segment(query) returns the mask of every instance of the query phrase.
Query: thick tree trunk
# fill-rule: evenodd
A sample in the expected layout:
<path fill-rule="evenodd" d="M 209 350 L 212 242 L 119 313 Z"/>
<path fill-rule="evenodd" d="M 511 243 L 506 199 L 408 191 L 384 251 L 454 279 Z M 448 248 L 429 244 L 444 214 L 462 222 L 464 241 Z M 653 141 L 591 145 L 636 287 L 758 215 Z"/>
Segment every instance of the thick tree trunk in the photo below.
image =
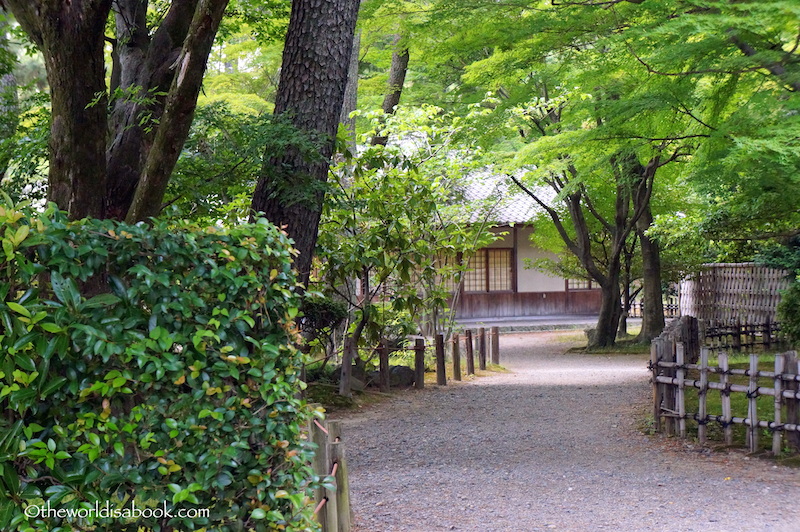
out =
<path fill-rule="evenodd" d="M 71 218 L 103 217 L 105 213 L 105 186 L 106 180 L 105 135 L 95 133 L 106 130 L 106 94 L 104 52 L 104 31 L 112 0 L 74 0 L 68 3 L 61 0 L 44 0 L 37 2 L 26 0 L 6 0 L 7 5 L 22 27 L 31 37 L 43 54 L 51 93 L 52 122 L 49 149 L 50 153 L 48 198 L 70 214 Z"/>
<path fill-rule="evenodd" d="M 205 70 L 209 33 L 212 40 L 228 0 L 173 0 L 164 19 L 151 37 L 145 16 L 148 0 L 118 0 L 116 51 L 119 59 L 113 63 L 112 84 L 118 79 L 119 96 L 115 100 L 109 119 L 108 170 L 107 196 L 109 217 L 125 220 L 151 155 L 162 162 L 160 166 L 150 162 L 150 176 L 139 193 L 141 200 L 153 202 L 147 213 L 133 213 L 141 218 L 158 215 L 163 197 L 162 187 L 174 167 L 165 144 L 182 146 L 189 134 L 182 124 L 193 116 L 202 75 L 198 81 L 197 72 Z M 181 63 L 181 68 L 190 67 L 183 76 L 198 88 L 185 84 L 180 87 L 182 95 L 178 97 L 172 92 L 177 88 L 174 82 L 179 72 L 179 62 L 188 55 L 192 58 L 191 64 Z M 168 102 L 172 102 L 173 113 L 179 101 L 181 118 L 163 116 Z M 164 132 L 160 141 L 155 141 L 159 130 Z M 154 171 L 165 177 L 155 178 Z M 150 155 L 155 146 L 156 153 Z"/>
<path fill-rule="evenodd" d="M 116 17 L 117 37 L 114 48 L 117 56 L 112 73 L 112 91 L 118 89 L 109 118 L 109 129 L 107 182 L 108 216 L 117 219 L 124 219 L 133 201 L 135 192 L 153 144 L 166 103 L 166 97 L 175 76 L 177 62 L 197 8 L 198 0 L 175 0 L 161 23 L 151 37 L 146 18 L 147 0 L 117 0 L 118 11 Z"/>
<path fill-rule="evenodd" d="M 394 113 L 401 97 L 409 62 L 409 52 L 407 47 L 400 45 L 400 36 L 395 37 L 395 48 L 393 52 L 389 75 L 387 91 L 382 106 L 384 114 L 389 115 Z M 379 134 L 373 137 L 371 143 L 373 145 L 386 145 L 388 141 L 388 136 Z"/>
<path fill-rule="evenodd" d="M 48 197 L 75 218 L 87 216 L 125 218 L 137 193 L 140 200 L 130 220 L 135 220 L 158 214 L 167 182 L 189 130 L 209 51 L 228 0 L 172 0 L 162 21 L 151 35 L 146 18 L 148 0 L 115 0 L 117 38 L 113 40 L 111 88 L 114 95 L 112 112 L 108 115 L 104 57 L 104 34 L 113 0 L 6 0 L 21 25 L 44 55 L 51 92 L 53 122 L 51 129 Z M 144 171 L 148 179 L 140 179 Z"/>
<path fill-rule="evenodd" d="M 190 129 L 209 54 L 228 0 L 200 0 L 176 65 L 176 74 L 169 92 L 163 113 L 132 202 L 126 218 L 127 223 L 131 223 L 157 216 L 161 210 L 163 197 L 167 187 L 168 181 Z"/>
<path fill-rule="evenodd" d="M 263 213 L 274 224 L 284 227 L 299 253 L 295 265 L 304 285 L 308 282 L 324 197 L 324 189 L 339 121 L 348 74 L 359 0 L 293 0 L 291 17 L 285 44 L 280 81 L 275 108 L 275 116 L 285 115 L 299 130 L 307 133 L 319 143 L 318 153 L 313 158 L 291 147 L 281 154 L 266 153 L 264 166 L 253 196 L 252 209 L 255 213 Z"/>
<path fill-rule="evenodd" d="M 644 306 L 642 316 L 642 327 L 638 338 L 639 342 L 649 342 L 660 335 L 664 328 L 665 324 L 663 304 L 663 296 L 661 284 L 661 273 L 660 250 L 657 242 L 648 237 L 645 232 L 653 222 L 653 217 L 648 204 L 637 224 L 637 232 L 640 240 L 643 266 L 643 300 Z"/>
<path fill-rule="evenodd" d="M 609 271 L 607 277 L 607 282 L 601 286 L 601 308 L 596 327 L 592 338 L 589 339 L 588 347 L 605 347 L 614 345 L 616 340 L 616 336 L 622 311 L 620 300 L 619 266 L 615 271 Z"/>

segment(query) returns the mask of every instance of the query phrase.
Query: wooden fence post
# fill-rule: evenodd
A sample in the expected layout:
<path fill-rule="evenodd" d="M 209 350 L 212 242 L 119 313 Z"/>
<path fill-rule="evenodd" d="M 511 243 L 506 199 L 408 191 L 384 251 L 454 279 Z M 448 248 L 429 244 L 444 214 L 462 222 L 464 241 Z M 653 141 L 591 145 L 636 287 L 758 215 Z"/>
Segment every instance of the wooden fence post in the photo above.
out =
<path fill-rule="evenodd" d="M 767 318 L 764 324 L 763 329 L 762 335 L 764 344 L 766 348 L 771 348 L 771 341 L 772 329 L 769 317 Z"/>
<path fill-rule="evenodd" d="M 730 446 L 733 442 L 732 412 L 731 408 L 729 368 L 728 354 L 723 352 L 718 354 L 718 363 L 721 370 L 720 381 L 722 388 L 720 391 L 721 396 L 722 416 L 722 421 L 724 432 L 725 444 Z"/>
<path fill-rule="evenodd" d="M 491 328 L 492 349 L 491 350 L 492 354 L 491 356 L 492 364 L 499 365 L 500 363 L 499 340 L 499 327 L 495 326 Z"/>
<path fill-rule="evenodd" d="M 474 375 L 475 373 L 474 357 L 473 342 L 473 335 L 471 329 L 467 329 L 465 332 L 465 342 L 467 362 L 467 375 Z"/>
<path fill-rule="evenodd" d="M 312 443 L 316 445 L 316 449 L 312 463 L 312 467 L 315 474 L 321 477 L 327 476 L 330 472 L 328 468 L 329 459 L 328 454 L 327 435 L 320 422 L 315 417 L 310 423 L 309 429 Z M 314 500 L 318 505 L 324 501 L 325 503 L 320 506 L 316 516 L 317 521 L 322 525 L 323 529 L 327 530 L 329 519 L 328 515 L 331 509 L 329 505 L 330 501 L 326 500 L 327 494 L 325 488 L 317 488 L 314 493 Z"/>
<path fill-rule="evenodd" d="M 698 438 L 701 445 L 706 444 L 707 433 L 707 429 L 706 425 L 708 421 L 707 412 L 708 373 L 709 368 L 708 353 L 708 349 L 701 349 L 700 354 L 700 388 L 698 394 L 699 398 L 698 423 Z"/>
<path fill-rule="evenodd" d="M 443 386 L 447 384 L 446 379 L 446 371 L 444 345 L 444 338 L 442 334 L 436 334 L 435 339 L 435 348 L 437 372 L 437 385 Z"/>
<path fill-rule="evenodd" d="M 462 381 L 461 372 L 460 342 L 460 336 L 454 333 L 452 341 L 452 351 L 453 373 L 453 377 L 455 381 Z"/>
<path fill-rule="evenodd" d="M 352 511 L 350 503 L 350 495 L 348 469 L 345 454 L 345 450 L 341 435 L 341 425 L 339 421 L 328 421 L 329 457 L 331 465 L 336 464 L 336 470 L 334 476 L 336 487 L 335 497 L 336 503 L 336 532 L 350 532 L 352 525 Z"/>
<path fill-rule="evenodd" d="M 662 428 L 661 419 L 661 393 L 662 385 L 657 382 L 657 378 L 659 371 L 658 362 L 660 361 L 659 354 L 659 350 L 660 340 L 654 339 L 651 343 L 651 365 L 652 373 L 653 395 L 653 408 L 654 428 L 656 432 L 661 432 Z"/>
<path fill-rule="evenodd" d="M 379 353 L 379 387 L 381 392 L 388 393 L 390 390 L 390 378 L 389 355 L 389 349 L 387 340 L 383 338 L 378 349 Z"/>
<path fill-rule="evenodd" d="M 674 417 L 677 411 L 676 404 L 676 387 L 672 385 L 665 385 L 664 391 L 663 402 L 664 407 L 670 415 L 666 418 L 665 423 L 666 433 L 671 436 L 675 434 L 678 424 L 678 420 Z M 662 351 L 660 359 L 666 362 L 676 362 L 676 344 L 673 340 L 667 339 L 660 346 Z M 665 376 L 673 378 L 677 375 L 675 368 L 667 368 L 664 372 Z"/>
<path fill-rule="evenodd" d="M 787 412 L 786 423 L 795 425 L 800 424 L 800 410 L 798 407 L 798 399 L 794 397 L 792 398 L 787 398 Z M 798 358 L 796 352 L 791 351 L 785 354 L 787 358 L 785 366 L 786 373 L 790 375 L 798 375 Z M 795 451 L 800 451 L 800 432 L 796 431 L 792 431 L 787 434 L 787 444 Z M 793 379 L 786 382 L 785 386 L 788 391 L 797 392 L 799 387 L 797 379 Z"/>
<path fill-rule="evenodd" d="M 479 338 L 479 370 L 486 370 L 487 354 L 486 332 L 485 328 L 479 328 L 478 332 Z"/>
<path fill-rule="evenodd" d="M 786 359 L 784 354 L 776 354 L 775 359 L 774 374 L 775 372 L 774 383 L 774 421 L 776 428 L 773 432 L 772 453 L 776 456 L 780 454 L 782 449 L 782 441 L 783 431 L 777 428 L 782 426 L 781 419 L 783 399 L 782 394 L 783 375 Z"/>
<path fill-rule="evenodd" d="M 678 412 L 678 421 L 680 438 L 687 438 L 686 419 L 685 392 L 685 356 L 683 343 L 678 342 L 676 347 L 677 379 L 678 388 L 677 392 Z"/>
<path fill-rule="evenodd" d="M 749 421 L 747 433 L 747 442 L 751 453 L 757 452 L 758 448 L 759 431 L 758 422 L 757 400 L 758 394 L 758 354 L 750 354 L 748 396 L 748 415 Z"/>
<path fill-rule="evenodd" d="M 415 389 L 424 389 L 425 365 L 425 341 L 422 337 L 415 340 Z"/>

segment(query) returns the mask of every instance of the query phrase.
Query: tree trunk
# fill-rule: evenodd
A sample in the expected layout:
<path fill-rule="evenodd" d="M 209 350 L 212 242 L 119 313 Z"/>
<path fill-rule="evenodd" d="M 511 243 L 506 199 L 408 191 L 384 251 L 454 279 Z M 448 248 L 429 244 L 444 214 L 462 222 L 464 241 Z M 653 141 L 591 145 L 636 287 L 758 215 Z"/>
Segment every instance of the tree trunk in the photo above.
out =
<path fill-rule="evenodd" d="M 161 212 L 162 200 L 171 174 L 190 129 L 209 54 L 228 0 L 200 0 L 196 9 L 178 61 L 176 65 L 176 72 L 155 137 L 126 219 L 129 224 L 157 215 Z"/>
<path fill-rule="evenodd" d="M 356 142 L 356 121 L 355 117 L 350 118 L 350 114 L 357 109 L 357 97 L 359 77 L 360 32 L 356 32 L 354 38 L 348 71 L 348 77 L 346 85 L 342 108 L 340 115 L 340 121 L 346 129 L 351 140 L 350 145 L 351 149 L 355 154 Z"/>
<path fill-rule="evenodd" d="M 13 71 L 13 63 L 10 59 L 12 52 L 8 50 L 7 27 L 8 25 L 4 17 L 4 12 L 0 8 L 0 54 L 6 57 L 0 57 L 0 143 L 10 138 L 15 134 L 18 123 L 18 107 L 17 84 Z M 9 162 L 5 154 L 0 153 L 0 183 L 4 177 Z"/>
<path fill-rule="evenodd" d="M 142 172 L 150 152 L 171 84 L 175 75 L 175 67 L 199 0 L 174 0 L 163 20 L 151 37 L 147 24 L 146 15 L 148 0 L 118 0 L 116 18 L 117 37 L 113 48 L 117 59 L 113 62 L 111 93 L 116 93 L 109 118 L 109 139 L 107 149 L 107 179 L 108 217 L 123 220 L 131 205 Z"/>
<path fill-rule="evenodd" d="M 596 328 L 592 338 L 589 338 L 588 347 L 605 347 L 614 345 L 622 310 L 620 303 L 620 299 L 619 266 L 616 269 L 610 268 L 607 276 L 607 282 L 601 285 L 601 307 Z"/>
<path fill-rule="evenodd" d="M 642 327 L 638 338 L 639 342 L 649 342 L 660 335 L 664 328 L 665 324 L 663 304 L 663 295 L 661 285 L 661 273 L 660 250 L 658 244 L 644 233 L 652 225 L 653 218 L 649 203 L 637 224 L 637 233 L 640 238 L 643 268 L 643 300 L 644 306 L 642 314 Z"/>
<path fill-rule="evenodd" d="M 111 114 L 107 112 L 104 48 L 105 32 L 112 0 L 6 0 L 8 6 L 26 32 L 44 55 L 51 92 L 52 116 L 48 197 L 74 218 L 88 216 L 124 219 L 138 190 L 140 199 L 132 221 L 159 213 L 166 184 L 188 133 L 209 51 L 228 0 L 172 0 L 162 21 L 152 34 L 146 19 L 148 0 L 115 0 L 117 38 L 113 39 L 111 89 L 113 97 Z M 148 179 L 140 180 L 146 170 Z"/>
<path fill-rule="evenodd" d="M 106 180 L 105 135 L 95 133 L 106 131 L 106 95 L 104 49 L 104 31 L 112 0 L 75 0 L 71 2 L 60 0 L 44 0 L 37 2 L 26 0 L 6 0 L 8 7 L 43 54 L 50 88 L 52 120 L 49 145 L 50 154 L 48 199 L 54 202 L 74 219 L 90 216 L 103 217 L 105 213 L 105 186 Z"/>
<path fill-rule="evenodd" d="M 382 106 L 382 109 L 385 115 L 390 115 L 394 113 L 401 97 L 409 62 L 409 52 L 407 47 L 400 44 L 401 36 L 395 37 L 395 48 L 393 52 L 389 75 L 387 90 Z M 388 136 L 379 134 L 372 138 L 371 145 L 386 145 L 388 141 Z"/>
<path fill-rule="evenodd" d="M 308 282 L 324 197 L 325 186 L 344 96 L 359 4 L 359 0 L 293 0 L 291 16 L 285 44 L 280 81 L 275 108 L 275 116 L 284 115 L 301 131 L 306 133 L 319 143 L 317 156 L 311 157 L 292 146 L 281 154 L 266 153 L 264 166 L 253 196 L 252 209 L 254 213 L 263 213 L 272 223 L 285 228 L 299 253 L 295 265 L 303 285 Z"/>

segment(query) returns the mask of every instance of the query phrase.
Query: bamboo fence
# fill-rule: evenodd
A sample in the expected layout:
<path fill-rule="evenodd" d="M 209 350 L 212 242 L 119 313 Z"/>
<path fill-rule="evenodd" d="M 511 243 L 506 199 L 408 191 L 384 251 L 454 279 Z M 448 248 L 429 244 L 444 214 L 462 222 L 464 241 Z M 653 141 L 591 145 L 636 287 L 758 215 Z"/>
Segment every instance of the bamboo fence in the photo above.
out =
<path fill-rule="evenodd" d="M 776 322 L 776 309 L 781 296 L 781 291 L 788 287 L 787 272 L 750 263 L 707 264 L 700 272 L 691 278 L 680 282 L 680 307 L 681 315 L 693 316 L 703 320 L 716 320 L 722 323 L 759 323 Z"/>
<path fill-rule="evenodd" d="M 653 412 L 656 430 L 687 438 L 687 420 L 697 421 L 697 438 L 701 444 L 707 443 L 709 423 L 717 423 L 723 428 L 725 444 L 733 444 L 733 426 L 738 424 L 746 426 L 746 443 L 751 453 L 760 451 L 759 438 L 764 428 L 771 432 L 772 454 L 779 455 L 786 445 L 800 451 L 800 398 L 797 353 L 793 351 L 775 355 L 774 368 L 770 371 L 759 370 L 759 354 L 750 354 L 748 368 L 732 369 L 727 355 L 724 351 L 714 352 L 707 348 L 701 348 L 699 364 L 686 364 L 686 354 L 683 342 L 672 342 L 668 339 L 655 339 L 651 345 L 650 368 L 652 372 L 653 398 Z M 747 415 L 734 415 L 731 405 L 731 394 L 746 394 Z M 766 419 L 759 419 L 758 397 L 772 396 L 772 414 Z M 698 405 L 696 413 L 687 411 L 686 391 L 692 388 L 697 389 Z M 720 393 L 721 412 L 708 412 L 708 393 Z M 713 366 L 708 363 L 713 352 L 719 362 Z"/>

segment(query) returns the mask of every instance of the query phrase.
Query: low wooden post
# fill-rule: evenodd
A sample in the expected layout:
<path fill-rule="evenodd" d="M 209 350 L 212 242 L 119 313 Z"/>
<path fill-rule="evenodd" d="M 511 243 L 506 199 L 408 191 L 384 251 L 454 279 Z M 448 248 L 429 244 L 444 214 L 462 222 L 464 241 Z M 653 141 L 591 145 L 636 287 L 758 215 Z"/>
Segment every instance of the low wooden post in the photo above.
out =
<path fill-rule="evenodd" d="M 465 332 L 466 361 L 467 371 L 467 375 L 474 375 L 475 371 L 473 343 L 473 337 L 472 330 L 468 329 Z"/>
<path fill-rule="evenodd" d="M 724 430 L 724 434 L 725 444 L 730 446 L 733 442 L 732 411 L 731 408 L 729 368 L 728 353 L 718 353 L 718 363 L 721 371 L 720 378 L 720 383 L 723 387 L 720 391 L 721 396 L 722 418 L 722 422 Z"/>
<path fill-rule="evenodd" d="M 479 328 L 478 332 L 479 338 L 479 370 L 486 370 L 487 354 L 486 332 L 485 328 Z"/>
<path fill-rule="evenodd" d="M 748 420 L 747 441 L 750 452 L 753 453 L 757 452 L 759 444 L 759 434 L 757 405 L 758 389 L 758 354 L 750 354 L 748 394 Z"/>
<path fill-rule="evenodd" d="M 336 470 L 333 476 L 335 481 L 336 489 L 334 497 L 336 501 L 336 528 L 332 529 L 338 532 L 350 532 L 352 525 L 352 511 L 350 503 L 350 494 L 347 461 L 346 461 L 344 444 L 342 441 L 341 425 L 339 421 L 328 421 L 328 430 L 329 450 L 328 452 L 330 463 L 336 466 Z"/>
<path fill-rule="evenodd" d="M 442 334 L 437 334 L 435 338 L 435 349 L 437 372 L 437 385 L 443 386 L 447 384 L 446 379 L 446 368 L 444 344 L 444 338 Z"/>
<path fill-rule="evenodd" d="M 791 351 L 786 354 L 785 372 L 793 377 L 784 384 L 787 391 L 797 392 L 800 386 L 794 376 L 798 375 L 798 358 L 796 352 Z M 797 397 L 787 398 L 786 405 L 786 424 L 800 424 L 800 408 L 798 408 L 798 401 Z M 786 437 L 787 443 L 794 451 L 800 451 L 800 432 L 796 431 L 792 431 L 787 433 Z"/>
<path fill-rule="evenodd" d="M 454 333 L 452 341 L 452 352 L 453 374 L 453 379 L 456 381 L 462 381 L 461 372 L 460 342 L 460 336 Z"/>
<path fill-rule="evenodd" d="M 421 338 L 416 339 L 414 348 L 415 354 L 415 389 L 424 389 L 425 365 L 425 340 Z"/>
<path fill-rule="evenodd" d="M 499 327 L 495 326 L 491 328 L 491 341 L 492 339 L 491 358 L 492 364 L 499 365 L 500 363 L 499 340 Z"/>
<path fill-rule="evenodd" d="M 389 355 L 389 349 L 387 340 L 385 338 L 381 340 L 379 348 L 379 383 L 380 391 L 386 393 L 390 392 L 390 378 Z"/>

